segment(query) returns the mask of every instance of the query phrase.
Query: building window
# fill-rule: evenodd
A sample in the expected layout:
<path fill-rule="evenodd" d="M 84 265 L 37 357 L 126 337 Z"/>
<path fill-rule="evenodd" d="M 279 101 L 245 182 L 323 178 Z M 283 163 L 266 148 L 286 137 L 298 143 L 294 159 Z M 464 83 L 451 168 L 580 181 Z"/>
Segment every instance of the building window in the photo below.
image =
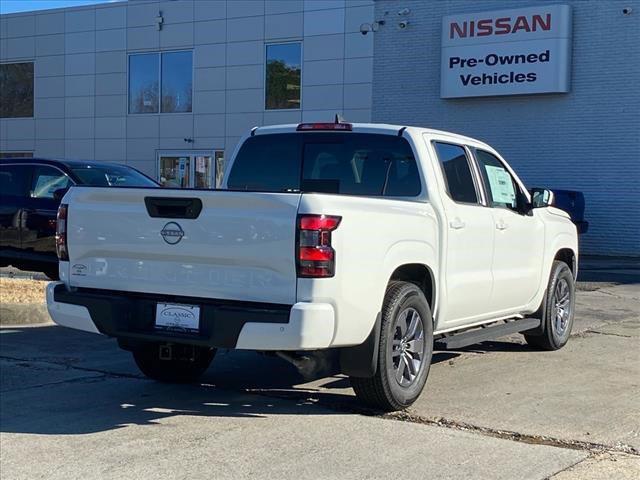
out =
<path fill-rule="evenodd" d="M 271 44 L 266 46 L 266 72 L 265 109 L 269 110 L 276 109 L 299 109 L 301 106 L 301 43 L 288 43 L 284 44 Z"/>
<path fill-rule="evenodd" d="M 0 151 L 0 158 L 33 158 L 33 152 L 19 151 Z"/>
<path fill-rule="evenodd" d="M 6 118 L 33 117 L 34 103 L 34 66 L 32 61 L 25 63 L 14 63 L 0 64 L 0 118 Z"/>
<path fill-rule="evenodd" d="M 172 52 L 129 55 L 129 113 L 167 113 L 192 112 L 192 78 L 193 68 L 191 51 Z"/>
<path fill-rule="evenodd" d="M 185 112 L 192 112 L 192 73 L 193 69 L 192 60 L 192 52 L 188 51 L 177 52 L 162 53 L 162 62 L 161 79 L 162 85 L 161 90 L 162 94 L 161 109 L 162 113 Z"/>
<path fill-rule="evenodd" d="M 144 55 L 131 55 L 129 58 L 129 113 L 158 113 L 159 105 L 158 101 L 159 97 L 159 54 L 146 54 Z"/>

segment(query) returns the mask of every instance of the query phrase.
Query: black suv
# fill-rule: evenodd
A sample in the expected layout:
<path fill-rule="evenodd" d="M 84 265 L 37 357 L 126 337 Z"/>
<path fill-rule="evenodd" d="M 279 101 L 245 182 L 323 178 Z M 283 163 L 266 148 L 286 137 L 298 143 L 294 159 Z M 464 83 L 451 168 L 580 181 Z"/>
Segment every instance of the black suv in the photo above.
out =
<path fill-rule="evenodd" d="M 22 270 L 40 271 L 52 279 L 58 279 L 58 262 L 55 245 L 56 219 L 57 210 L 61 200 L 68 189 L 74 185 L 159 187 L 158 183 L 135 169 L 127 166 L 114 164 L 82 161 L 64 161 L 30 158 L 5 158 L 0 161 L 0 267 L 11 265 Z"/>

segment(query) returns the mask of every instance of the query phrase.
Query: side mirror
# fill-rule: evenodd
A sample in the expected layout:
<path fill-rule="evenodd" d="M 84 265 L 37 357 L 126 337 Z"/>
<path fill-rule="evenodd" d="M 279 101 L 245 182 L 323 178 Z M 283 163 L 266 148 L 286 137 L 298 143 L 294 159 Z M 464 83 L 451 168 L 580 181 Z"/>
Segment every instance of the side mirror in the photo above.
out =
<path fill-rule="evenodd" d="M 554 194 L 551 190 L 542 188 L 531 188 L 532 208 L 543 208 L 548 207 L 553 205 L 554 201 Z"/>
<path fill-rule="evenodd" d="M 58 189 L 53 192 L 53 198 L 55 201 L 60 202 L 69 190 L 68 186 L 67 188 Z"/>

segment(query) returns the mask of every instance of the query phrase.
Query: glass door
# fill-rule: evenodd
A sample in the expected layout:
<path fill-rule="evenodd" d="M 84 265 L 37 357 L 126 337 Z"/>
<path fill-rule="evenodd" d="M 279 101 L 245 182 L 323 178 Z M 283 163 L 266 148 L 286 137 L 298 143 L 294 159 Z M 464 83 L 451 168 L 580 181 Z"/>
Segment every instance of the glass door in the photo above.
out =
<path fill-rule="evenodd" d="M 217 167 L 217 165 L 221 164 L 220 160 L 223 156 L 223 151 L 207 152 L 197 152 L 190 151 L 186 152 L 162 152 L 158 153 L 158 181 L 164 188 L 174 188 L 215 189 L 219 183 L 218 179 L 221 173 Z"/>
<path fill-rule="evenodd" d="M 159 157 L 159 182 L 163 187 L 170 188 L 191 188 L 191 156 L 165 156 L 163 155 Z"/>
<path fill-rule="evenodd" d="M 193 188 L 200 189 L 210 189 L 215 187 L 211 184 L 214 177 L 213 170 L 215 168 L 212 163 L 210 155 L 195 155 L 195 165 L 194 184 Z"/>

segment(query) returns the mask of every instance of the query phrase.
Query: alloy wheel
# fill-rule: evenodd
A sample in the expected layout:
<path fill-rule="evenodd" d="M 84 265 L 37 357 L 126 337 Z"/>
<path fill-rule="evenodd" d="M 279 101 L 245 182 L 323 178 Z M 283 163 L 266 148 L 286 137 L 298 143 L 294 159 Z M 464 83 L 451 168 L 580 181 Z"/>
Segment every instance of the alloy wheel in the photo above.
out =
<path fill-rule="evenodd" d="M 413 384 L 420 372 L 422 363 L 424 359 L 425 342 L 424 337 L 424 329 L 421 316 L 416 309 L 410 307 L 404 310 L 398 315 L 394 330 L 394 334 L 392 342 L 391 357 L 395 380 L 403 387 L 408 387 Z"/>
<path fill-rule="evenodd" d="M 553 330 L 557 336 L 562 337 L 564 336 L 568 328 L 571 315 L 572 305 L 571 292 L 567 279 L 561 278 L 557 282 L 553 293 L 552 303 L 554 310 L 554 317 L 552 323 Z"/>

